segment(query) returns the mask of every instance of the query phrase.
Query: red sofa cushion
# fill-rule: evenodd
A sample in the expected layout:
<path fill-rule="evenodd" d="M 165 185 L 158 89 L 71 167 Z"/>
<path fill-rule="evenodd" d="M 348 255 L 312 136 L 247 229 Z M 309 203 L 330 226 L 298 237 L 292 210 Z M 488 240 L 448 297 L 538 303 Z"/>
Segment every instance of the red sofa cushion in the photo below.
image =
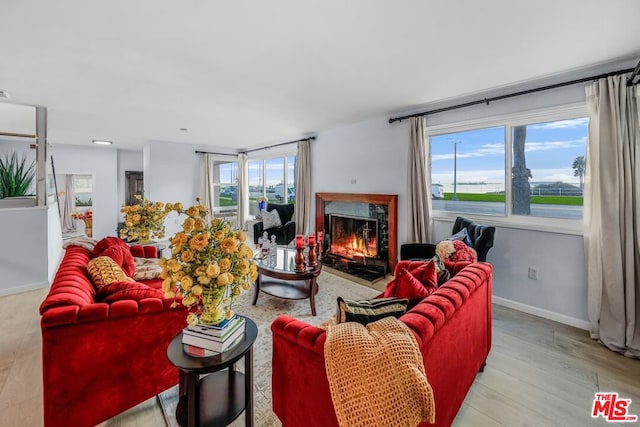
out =
<path fill-rule="evenodd" d="M 431 277 L 427 278 L 428 275 L 425 270 L 429 270 L 428 265 L 424 266 L 428 268 L 421 268 L 419 274 L 427 282 L 423 282 L 417 278 L 410 272 L 406 268 L 402 268 L 393 281 L 389 282 L 381 297 L 388 297 L 405 298 L 409 300 L 409 305 L 413 306 L 434 292 L 437 288 L 437 277 L 433 263 L 430 263 L 432 267 L 431 272 Z"/>
<path fill-rule="evenodd" d="M 134 258 L 131 253 L 128 247 L 124 248 L 121 246 L 110 246 L 96 256 L 107 256 L 112 259 L 121 267 L 123 271 L 128 277 L 132 277 L 136 270 Z"/>
<path fill-rule="evenodd" d="M 95 257 L 100 256 L 108 256 L 114 260 L 122 269 L 127 276 L 131 277 L 135 272 L 135 264 L 133 256 L 129 247 L 123 240 L 116 237 L 109 236 L 104 238 L 97 243 L 96 244 L 93 250 L 93 254 Z"/>
<path fill-rule="evenodd" d="M 96 298 L 98 301 L 111 302 L 121 300 L 130 300 L 139 301 L 146 298 L 163 298 L 163 294 L 162 290 L 148 286 L 148 285 L 139 282 L 121 281 L 116 281 L 103 286 L 98 290 Z"/>

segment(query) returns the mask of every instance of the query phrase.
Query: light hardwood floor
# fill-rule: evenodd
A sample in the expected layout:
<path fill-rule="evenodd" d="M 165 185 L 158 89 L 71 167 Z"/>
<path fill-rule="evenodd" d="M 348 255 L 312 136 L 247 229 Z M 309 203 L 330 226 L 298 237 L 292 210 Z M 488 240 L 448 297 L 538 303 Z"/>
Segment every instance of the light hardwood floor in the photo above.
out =
<path fill-rule="evenodd" d="M 589 338 L 587 332 L 499 306 L 494 306 L 493 345 L 485 371 L 479 374 L 460 411 L 454 425 L 479 427 L 490 426 L 599 426 L 612 425 L 601 418 L 593 420 L 590 416 L 594 393 L 600 391 L 616 391 L 623 397 L 632 399 L 630 413 L 640 415 L 640 361 L 625 358 L 606 349 Z M 40 337 L 38 307 L 48 291 L 43 289 L 0 298 L 0 323 L 2 330 L 0 337 L 0 426 L 42 426 L 42 403 Z M 100 426 L 164 426 L 164 418 L 155 399 L 151 399 Z"/>

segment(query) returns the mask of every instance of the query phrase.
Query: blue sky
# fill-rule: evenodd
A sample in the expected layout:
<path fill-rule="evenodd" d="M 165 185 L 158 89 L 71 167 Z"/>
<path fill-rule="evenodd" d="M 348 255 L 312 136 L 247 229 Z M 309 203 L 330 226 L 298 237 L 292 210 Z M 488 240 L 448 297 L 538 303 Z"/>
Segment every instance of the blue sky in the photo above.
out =
<path fill-rule="evenodd" d="M 469 131 L 432 136 L 432 182 L 449 186 L 453 181 L 454 146 L 453 141 L 457 141 L 457 183 L 466 182 L 505 184 L 505 127 L 495 127 Z M 559 181 L 568 182 L 578 185 L 580 180 L 575 176 L 572 166 L 574 159 L 579 156 L 585 156 L 588 130 L 588 118 L 575 119 L 528 125 L 525 149 L 527 166 L 532 172 L 531 182 L 552 182 Z"/>

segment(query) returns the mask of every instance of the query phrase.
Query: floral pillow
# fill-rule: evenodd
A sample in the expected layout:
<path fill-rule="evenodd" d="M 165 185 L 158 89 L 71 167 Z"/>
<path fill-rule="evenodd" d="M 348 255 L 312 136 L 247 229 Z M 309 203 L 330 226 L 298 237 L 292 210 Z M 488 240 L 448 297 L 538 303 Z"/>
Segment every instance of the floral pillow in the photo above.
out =
<path fill-rule="evenodd" d="M 98 289 L 112 282 L 127 281 L 134 281 L 126 275 L 118 264 L 114 260 L 107 256 L 100 256 L 88 261 L 87 270 L 94 284 Z"/>
<path fill-rule="evenodd" d="M 278 212 L 275 208 L 271 211 L 263 211 L 262 213 L 263 229 L 277 228 L 282 227 L 282 222 Z"/>
<path fill-rule="evenodd" d="M 436 246 L 436 254 L 444 261 L 457 262 L 462 261 L 477 262 L 477 253 L 474 249 L 466 245 L 463 241 L 457 240 L 446 240 L 439 242 Z"/>

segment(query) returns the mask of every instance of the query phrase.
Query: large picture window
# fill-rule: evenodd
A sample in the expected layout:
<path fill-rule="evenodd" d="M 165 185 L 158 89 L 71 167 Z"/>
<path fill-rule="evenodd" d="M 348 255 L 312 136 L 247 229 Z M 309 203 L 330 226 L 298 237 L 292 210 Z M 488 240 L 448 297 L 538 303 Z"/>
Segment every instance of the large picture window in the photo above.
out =
<path fill-rule="evenodd" d="M 296 155 L 289 155 L 270 158 L 250 160 L 248 164 L 249 173 L 249 213 L 254 216 L 258 215 L 257 198 L 262 197 L 267 198 L 269 203 L 290 204 L 295 203 L 295 167 Z"/>
<path fill-rule="evenodd" d="M 238 164 L 237 161 L 221 160 L 213 160 L 213 190 L 214 198 L 213 202 L 215 209 L 221 211 L 237 209 Z"/>
<path fill-rule="evenodd" d="M 583 191 L 588 130 L 588 119 L 582 110 L 573 108 L 565 111 L 495 120 L 485 125 L 450 127 L 444 132 L 437 129 L 427 129 L 431 150 L 431 174 L 433 206 L 434 211 L 439 211 L 513 217 L 534 217 L 579 220 L 583 215 Z"/>

